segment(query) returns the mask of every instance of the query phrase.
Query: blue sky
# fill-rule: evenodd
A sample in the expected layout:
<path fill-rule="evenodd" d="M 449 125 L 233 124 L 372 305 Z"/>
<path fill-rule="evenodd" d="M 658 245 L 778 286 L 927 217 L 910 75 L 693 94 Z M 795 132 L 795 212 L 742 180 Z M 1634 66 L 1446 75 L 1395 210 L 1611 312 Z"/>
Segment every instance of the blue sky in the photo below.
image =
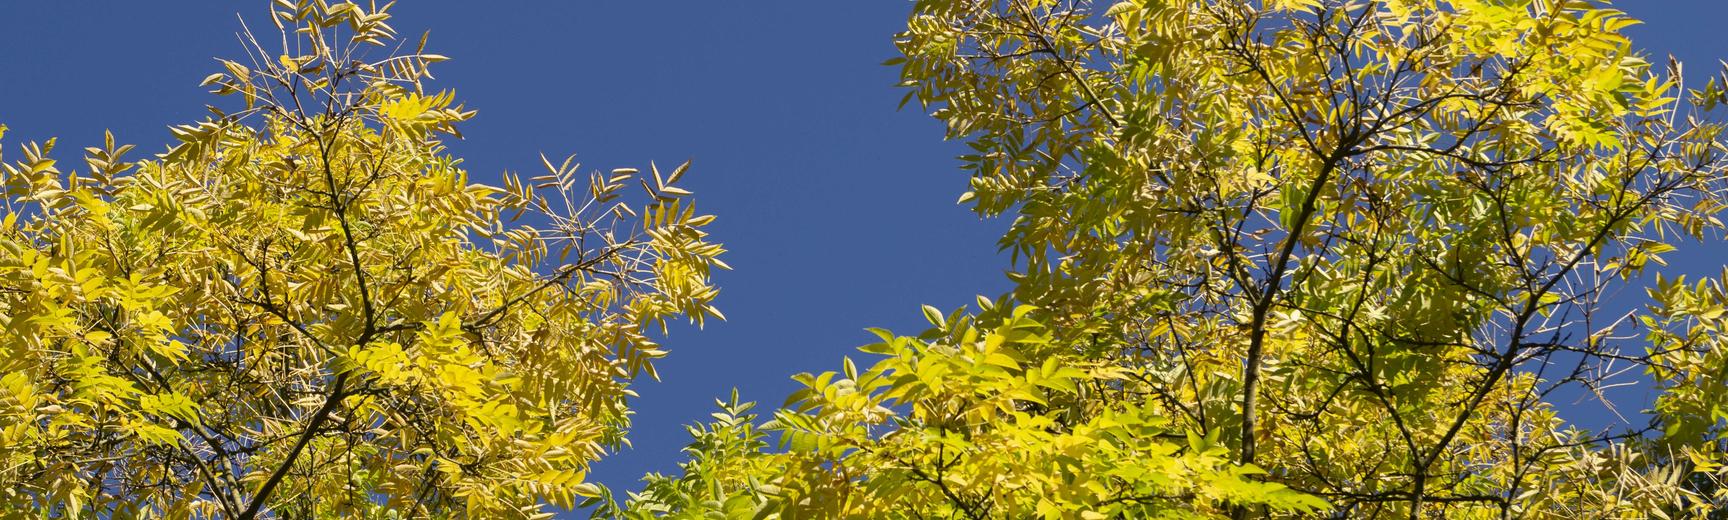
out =
<path fill-rule="evenodd" d="M 478 182 L 495 183 L 500 171 L 536 172 L 541 152 L 555 159 L 574 152 L 587 169 L 672 164 L 695 158 L 688 182 L 703 209 L 720 216 L 711 231 L 733 251 L 724 258 L 737 270 L 718 276 L 727 321 L 701 330 L 676 330 L 666 342 L 673 354 L 658 366 L 664 382 L 639 383 L 634 447 L 599 463 L 592 477 L 620 489 L 632 489 L 643 472 L 673 470 L 686 439 L 682 424 L 706 417 L 714 400 L 737 386 L 747 398 L 776 406 L 793 387 L 790 374 L 831 369 L 868 338 L 863 328 L 875 325 L 912 333 L 922 328 L 918 304 L 951 308 L 1009 288 L 994 243 L 1005 222 L 983 221 L 953 202 L 967 184 L 954 159 L 963 145 L 942 141 L 941 126 L 915 109 L 897 111 L 896 71 L 878 64 L 894 54 L 890 36 L 902 26 L 910 1 L 738 1 L 402 2 L 392 25 L 408 36 L 431 28 L 430 51 L 454 57 L 433 72 L 479 115 L 462 128 L 468 140 L 450 145 Z M 104 129 L 152 154 L 168 141 L 167 124 L 196 121 L 213 98 L 195 84 L 218 67 L 213 57 L 238 57 L 236 10 L 263 28 L 265 2 L 204 1 L 171 2 L 0 2 L 0 121 L 12 127 L 7 143 L 60 136 L 64 161 L 100 141 Z M 1619 3 L 1647 24 L 1630 29 L 1635 44 L 1658 57 L 1675 53 L 1695 83 L 1718 70 L 1717 57 L 1728 58 L 1728 33 L 1720 28 L 1728 4 L 1716 0 L 1644 0 Z M 1669 255 L 1678 271 L 1714 274 L 1723 264 L 1720 246 Z"/>

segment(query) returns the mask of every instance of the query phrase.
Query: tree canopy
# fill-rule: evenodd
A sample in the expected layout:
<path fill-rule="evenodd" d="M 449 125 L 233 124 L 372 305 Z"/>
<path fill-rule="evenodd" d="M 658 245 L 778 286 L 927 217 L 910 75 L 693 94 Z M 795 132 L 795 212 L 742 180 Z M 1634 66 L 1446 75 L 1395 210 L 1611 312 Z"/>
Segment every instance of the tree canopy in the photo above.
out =
<path fill-rule="evenodd" d="M 916 0 L 896 43 L 905 104 L 930 113 L 971 150 L 959 160 L 971 183 L 959 203 L 1012 222 L 1001 239 L 1014 289 L 951 311 L 925 305 L 926 331 L 883 331 L 834 371 L 794 376 L 801 389 L 766 413 L 734 391 L 709 421 L 689 426 L 688 461 L 622 498 L 585 478 L 588 465 L 625 441 L 633 379 L 653 375 L 668 321 L 719 318 L 710 271 L 727 268 L 681 181 L 690 165 L 592 171 L 541 157 L 545 173 L 478 185 L 441 143 L 475 113 L 426 83 L 442 57 L 396 35 L 387 5 L 274 0 L 266 39 L 243 29 L 244 54 L 202 82 L 227 100 L 205 120 L 171 127 L 176 145 L 142 161 L 111 136 L 72 170 L 57 166 L 54 141 L 23 144 L 10 163 L 0 157 L 0 326 L 0 518 L 545 518 L 574 506 L 621 518 L 1723 518 L 1728 501 L 1728 273 L 1700 279 L 1666 271 L 1665 254 L 1722 236 L 1728 174 L 1728 75 L 1688 82 L 1682 64 L 1641 53 L 1621 31 L 1638 22 L 1600 0 Z M 1584 428 L 1568 412 L 1580 394 L 1629 416 L 1632 427 Z M 1606 389 L 1628 381 L 1651 389 L 1648 402 L 1609 399 Z"/>
<path fill-rule="evenodd" d="M 386 6 L 279 0 L 269 13 L 280 38 L 243 32 L 246 55 L 203 80 L 215 93 L 238 98 L 205 120 L 171 128 L 177 144 L 156 157 L 133 161 L 114 139 L 86 150 L 83 168 L 68 172 L 52 158 L 56 143 L 26 144 L 0 171 L 5 193 L 0 244 L 0 516 L 58 518 L 302 518 L 543 517 L 599 490 L 583 479 L 588 463 L 624 440 L 630 379 L 652 371 L 663 350 L 652 338 L 669 320 L 718 318 L 708 277 L 723 250 L 701 230 L 713 217 L 700 214 L 677 183 L 688 167 L 582 173 L 578 164 L 545 162 L 546 173 L 529 177 L 506 173 L 502 187 L 476 184 L 439 142 L 472 115 L 447 91 L 427 91 L 428 67 L 444 58 L 411 41 L 402 52 Z"/>
<path fill-rule="evenodd" d="M 1683 244 L 1721 237 L 1724 181 L 1723 82 L 1686 85 L 1678 62 L 1651 62 L 1620 31 L 1638 22 L 1596 0 L 1267 0 L 1261 3 L 1196 0 L 918 0 L 897 43 L 907 102 L 930 112 L 973 151 L 960 159 L 972 182 L 962 199 L 983 215 L 1013 218 L 1000 246 L 1014 254 L 1012 293 L 960 310 L 923 309 L 932 328 L 910 337 L 877 330 L 882 341 L 861 348 L 874 361 L 796 378 L 804 388 L 761 425 L 734 398 L 713 424 L 698 426 L 681 475 L 654 475 L 624 506 L 630 516 L 687 518 L 1090 518 L 1310 516 L 1396 518 L 1714 517 L 1728 501 L 1725 386 L 1723 280 L 1663 276 L 1663 256 Z M 1594 432 L 1566 421 L 1564 395 L 1598 395 L 1613 382 L 1638 379 L 1657 390 L 1644 427 Z M 1625 299 L 1647 285 L 1649 302 Z"/>

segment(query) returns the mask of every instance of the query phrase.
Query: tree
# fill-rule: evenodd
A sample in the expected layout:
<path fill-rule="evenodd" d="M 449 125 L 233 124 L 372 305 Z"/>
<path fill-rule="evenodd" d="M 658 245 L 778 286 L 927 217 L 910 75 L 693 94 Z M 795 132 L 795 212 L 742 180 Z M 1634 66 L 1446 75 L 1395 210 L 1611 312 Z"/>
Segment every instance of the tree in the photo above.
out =
<path fill-rule="evenodd" d="M 86 151 L 84 171 L 63 172 L 51 158 L 55 142 L 23 145 L 22 158 L 0 169 L 6 199 L 0 230 L 0 375 L 0 517 L 130 518 L 545 517 L 545 503 L 564 507 L 598 490 L 582 478 L 588 464 L 622 441 L 629 382 L 665 353 L 651 336 L 669 320 L 718 318 L 708 272 L 724 266 L 702 229 L 713 217 L 699 214 L 677 183 L 688 165 L 645 173 L 626 167 L 584 178 L 569 159 L 530 179 L 506 173 L 502 189 L 476 184 L 439 142 L 475 113 L 455 104 L 452 92 L 426 90 L 428 66 L 445 58 L 425 52 L 424 36 L 412 52 L 377 55 L 397 45 L 387 6 L 277 0 L 270 15 L 282 37 L 266 45 L 246 30 L 247 56 L 204 80 L 216 93 L 239 97 L 231 111 L 172 129 L 178 143 L 156 158 L 130 162 L 114 139 Z"/>
<path fill-rule="evenodd" d="M 758 474 L 710 473 L 693 461 L 679 478 L 655 475 L 627 506 L 646 516 L 692 487 L 753 495 L 759 517 L 1012 517 L 1299 516 L 1416 518 L 1719 517 L 1728 501 L 1728 426 L 1723 279 L 1692 281 L 1659 273 L 1664 252 L 1721 235 L 1726 145 L 1719 108 L 1728 78 L 1686 91 L 1680 63 L 1651 64 L 1619 31 L 1637 22 L 1595 0 L 1267 0 L 1259 3 L 1194 0 L 919 0 L 898 43 L 907 93 L 975 151 L 961 158 L 973 181 L 962 199 L 986 216 L 1014 216 L 1000 245 L 1015 255 L 1014 292 L 971 311 L 924 309 L 933 328 L 911 338 L 880 331 L 872 367 L 796 377 L 805 387 L 766 424 L 788 449 L 753 454 L 779 463 Z M 1658 391 L 1642 428 L 1593 432 L 1566 422 L 1560 393 L 1601 393 L 1627 370 Z M 1625 295 L 1646 286 L 1647 271 L 1656 271 L 1648 306 Z M 692 444 L 701 461 L 720 442 Z"/>

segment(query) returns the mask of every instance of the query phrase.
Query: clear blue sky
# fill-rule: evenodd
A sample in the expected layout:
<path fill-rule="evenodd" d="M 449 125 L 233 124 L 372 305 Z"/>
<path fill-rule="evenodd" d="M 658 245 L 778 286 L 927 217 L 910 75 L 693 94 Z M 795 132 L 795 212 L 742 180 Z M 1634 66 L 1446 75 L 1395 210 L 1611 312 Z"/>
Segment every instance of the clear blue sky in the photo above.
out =
<path fill-rule="evenodd" d="M 620 490 L 633 489 L 643 472 L 673 470 L 686 436 L 681 425 L 707 416 L 714 398 L 738 386 L 747 398 L 776 406 L 793 387 L 790 374 L 831 369 L 868 339 L 863 327 L 882 326 L 911 333 L 923 328 L 917 305 L 960 306 L 979 293 L 993 296 L 1009 288 L 994 243 L 1005 222 L 980 220 L 953 201 L 967 184 L 953 157 L 963 152 L 961 144 L 942 142 L 940 125 L 915 109 L 897 112 L 896 72 L 878 63 L 894 55 L 890 36 L 901 27 L 911 2 L 891 0 L 761 0 L 753 1 L 401 2 L 393 25 L 406 36 L 431 28 L 430 50 L 455 58 L 433 71 L 480 115 L 463 127 L 468 140 L 451 144 L 478 182 L 495 182 L 500 170 L 537 171 L 539 152 L 555 158 L 574 152 L 587 168 L 608 168 L 695 160 L 689 183 L 703 208 L 720 216 L 712 232 L 733 251 L 724 259 L 737 270 L 717 277 L 728 322 L 711 324 L 706 331 L 678 330 L 666 341 L 673 354 L 659 365 L 664 382 L 639 383 L 633 448 L 600 462 L 593 477 Z M 266 2 L 0 2 L 0 121 L 12 126 L 7 143 L 59 135 L 66 161 L 113 129 L 118 139 L 153 154 L 167 142 L 166 124 L 196 121 L 212 99 L 195 84 L 217 68 L 213 57 L 238 57 L 236 10 L 259 30 Z M 1712 0 L 1621 1 L 1621 7 L 1649 23 L 1630 30 L 1636 44 L 1660 59 L 1670 52 L 1686 62 L 1694 83 L 1719 70 L 1717 57 L 1728 58 L 1728 32 L 1721 28 L 1728 3 Z M 1714 274 L 1723 263 L 1718 246 L 1710 252 L 1683 250 L 1670 257 L 1678 270 Z"/>

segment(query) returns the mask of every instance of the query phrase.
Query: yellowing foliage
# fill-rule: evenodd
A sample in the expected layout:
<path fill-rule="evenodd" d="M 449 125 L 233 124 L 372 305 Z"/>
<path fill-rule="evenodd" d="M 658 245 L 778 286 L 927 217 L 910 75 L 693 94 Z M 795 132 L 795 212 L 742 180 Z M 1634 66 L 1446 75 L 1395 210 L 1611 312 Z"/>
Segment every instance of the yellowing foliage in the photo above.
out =
<path fill-rule="evenodd" d="M 598 490 L 583 478 L 589 463 L 623 440 L 629 383 L 665 352 L 650 336 L 669 320 L 717 318 L 709 276 L 723 250 L 701 230 L 713 217 L 699 214 L 677 181 L 688 165 L 667 174 L 620 169 L 583 179 L 569 160 L 530 180 L 507 174 L 502 188 L 475 184 L 439 141 L 474 113 L 455 103 L 453 93 L 422 90 L 428 64 L 444 59 L 418 48 L 378 59 L 367 51 L 397 48 L 387 6 L 279 0 L 270 14 L 283 35 L 281 49 L 246 34 L 250 67 L 233 60 L 203 82 L 219 94 L 240 96 L 244 109 L 172 128 L 178 144 L 153 159 L 131 161 L 113 139 L 87 150 L 84 170 L 64 171 L 53 158 L 54 142 L 24 144 L 20 157 L 0 167 L 5 195 L 0 235 L 0 494 L 2 517 L 131 518 L 545 517 L 547 506 L 567 507 Z"/>
<path fill-rule="evenodd" d="M 654 475 L 624 506 L 633 517 L 952 518 L 1334 517 L 1339 518 L 1716 518 L 1728 504 L 1728 416 L 1721 280 L 1657 279 L 1648 309 L 1634 299 L 1646 273 L 1682 244 L 1721 237 L 1728 149 L 1720 112 L 1726 81 L 1688 92 L 1679 63 L 1652 63 L 1620 32 L 1637 21 L 1597 0 L 1201 0 L 1049 1 L 917 0 L 898 44 L 907 103 L 927 110 L 972 150 L 961 159 L 972 186 L 960 199 L 984 215 L 1013 217 L 1000 245 L 1015 256 L 1014 292 L 969 312 L 924 312 L 934 327 L 914 338 L 890 335 L 863 349 L 878 360 L 869 368 L 797 377 L 805 388 L 760 428 L 779 434 L 785 450 L 766 449 L 763 433 L 742 426 L 700 428 L 681 476 Z M 1596 395 L 1619 382 L 1653 385 L 1658 394 L 1631 428 L 1590 432 L 1561 418 L 1575 395 Z"/>

